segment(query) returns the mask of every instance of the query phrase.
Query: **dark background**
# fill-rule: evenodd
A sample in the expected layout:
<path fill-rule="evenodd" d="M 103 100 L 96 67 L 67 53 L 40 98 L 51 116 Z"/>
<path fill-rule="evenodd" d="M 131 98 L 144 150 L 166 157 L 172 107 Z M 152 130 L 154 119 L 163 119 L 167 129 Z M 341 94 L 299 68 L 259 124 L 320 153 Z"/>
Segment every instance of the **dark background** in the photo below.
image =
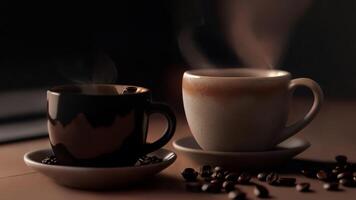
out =
<path fill-rule="evenodd" d="M 107 82 L 107 80 L 94 80 L 93 75 L 98 69 L 98 63 L 104 59 L 105 63 L 114 63 L 116 67 L 115 71 L 103 69 L 109 78 L 115 73 L 116 83 L 142 85 L 153 89 L 157 99 L 175 102 L 180 94 L 180 79 L 183 71 L 189 69 L 181 55 L 177 43 L 177 35 L 183 26 L 198 15 L 211 19 L 209 12 L 198 12 L 211 9 L 212 1 L 207 1 L 202 5 L 192 5 L 187 1 L 152 0 L 154 1 L 118 1 L 114 3 L 94 2 L 76 2 L 54 1 L 1 2 L 0 7 L 0 91 L 6 91 L 21 88 L 46 88 L 56 84 L 76 83 Z M 338 1 L 330 0 L 316 0 L 294 29 L 287 50 L 279 68 L 290 71 L 296 77 L 309 77 L 320 83 L 327 97 L 347 98 L 356 97 L 356 43 L 356 2 L 351 0 Z M 235 57 L 224 43 L 224 38 L 218 33 L 218 29 L 208 23 L 197 31 L 196 38 L 201 49 L 218 65 L 232 65 L 239 66 L 239 58 Z"/>

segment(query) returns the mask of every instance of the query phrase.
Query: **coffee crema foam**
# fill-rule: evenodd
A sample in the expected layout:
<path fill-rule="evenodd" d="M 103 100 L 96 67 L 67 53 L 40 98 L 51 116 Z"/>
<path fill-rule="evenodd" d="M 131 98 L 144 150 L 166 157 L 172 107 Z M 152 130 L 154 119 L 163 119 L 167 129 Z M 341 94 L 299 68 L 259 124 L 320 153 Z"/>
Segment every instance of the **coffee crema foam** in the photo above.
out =
<path fill-rule="evenodd" d="M 60 144 L 64 145 L 71 154 L 78 159 L 87 159 L 94 158 L 98 156 L 112 152 L 119 148 L 125 140 L 134 130 L 134 112 L 132 111 L 123 117 L 117 116 L 111 126 L 99 127 L 93 128 L 83 113 L 78 114 L 68 125 L 64 126 L 58 121 L 53 125 L 48 119 L 48 131 L 53 134 L 49 134 L 51 144 L 54 145 Z"/>

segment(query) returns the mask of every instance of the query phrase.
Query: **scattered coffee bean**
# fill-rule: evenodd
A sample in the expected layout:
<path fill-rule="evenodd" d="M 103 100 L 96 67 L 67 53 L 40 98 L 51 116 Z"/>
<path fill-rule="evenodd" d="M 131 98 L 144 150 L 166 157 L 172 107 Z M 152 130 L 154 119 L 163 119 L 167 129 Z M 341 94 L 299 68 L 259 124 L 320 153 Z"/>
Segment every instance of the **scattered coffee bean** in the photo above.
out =
<path fill-rule="evenodd" d="M 214 172 L 219 172 L 223 173 L 223 171 L 224 171 L 222 167 L 218 166 L 217 166 L 215 167 L 214 168 Z"/>
<path fill-rule="evenodd" d="M 351 179 L 352 178 L 352 174 L 349 172 L 343 172 L 341 173 L 340 173 L 337 175 L 337 179 Z"/>
<path fill-rule="evenodd" d="M 139 158 L 137 163 L 135 164 L 138 165 L 145 165 L 159 163 L 163 161 L 164 160 L 156 156 L 150 156 L 144 155 L 146 156 L 143 156 Z"/>
<path fill-rule="evenodd" d="M 278 183 L 279 177 L 277 173 L 273 172 L 271 173 L 269 173 L 266 178 L 267 183 L 269 183 L 271 185 L 276 185 Z"/>
<path fill-rule="evenodd" d="M 234 182 L 230 181 L 224 181 L 222 186 L 225 191 L 225 192 L 229 192 L 234 190 L 235 189 L 235 185 Z"/>
<path fill-rule="evenodd" d="M 344 155 L 337 155 L 335 158 L 336 162 L 339 164 L 346 164 L 347 162 L 347 157 Z"/>
<path fill-rule="evenodd" d="M 246 198 L 246 193 L 243 192 L 239 190 L 234 190 L 236 191 L 232 191 L 228 193 L 228 198 L 234 200 L 245 200 Z"/>
<path fill-rule="evenodd" d="M 222 180 L 214 179 L 210 181 L 211 184 L 215 184 L 219 186 L 221 188 L 223 184 L 223 181 Z"/>
<path fill-rule="evenodd" d="M 351 187 L 355 185 L 352 179 L 343 178 L 339 180 L 339 183 L 344 186 L 347 187 Z"/>
<path fill-rule="evenodd" d="M 187 182 L 186 185 L 186 190 L 192 192 L 201 192 L 202 184 L 198 182 Z"/>
<path fill-rule="evenodd" d="M 353 170 L 353 166 L 352 165 L 347 163 L 348 164 L 343 165 L 342 167 L 344 171 L 352 171 Z"/>
<path fill-rule="evenodd" d="M 306 192 L 310 191 L 310 184 L 308 183 L 300 183 L 296 185 L 296 190 L 300 192 Z"/>
<path fill-rule="evenodd" d="M 231 182 L 236 183 L 239 176 L 237 173 L 230 173 L 226 175 L 225 178 L 226 181 L 233 181 Z"/>
<path fill-rule="evenodd" d="M 53 155 L 50 156 L 45 158 L 41 161 L 43 164 L 53 165 L 57 164 L 57 158 Z"/>
<path fill-rule="evenodd" d="M 264 182 L 265 180 L 266 182 L 266 178 L 268 174 L 264 172 L 261 173 L 260 172 L 257 176 L 257 179 Z"/>
<path fill-rule="evenodd" d="M 222 172 L 214 172 L 211 176 L 212 179 L 215 179 L 224 180 L 224 176 Z"/>
<path fill-rule="evenodd" d="M 277 185 L 284 186 L 295 186 L 296 182 L 296 178 L 279 178 L 277 182 Z"/>
<path fill-rule="evenodd" d="M 201 177 L 206 178 L 211 176 L 213 172 L 212 167 L 209 165 L 205 165 L 201 167 L 200 172 Z"/>
<path fill-rule="evenodd" d="M 185 168 L 181 174 L 185 180 L 190 182 L 192 181 L 196 181 L 198 175 L 198 171 L 197 173 L 193 168 Z"/>
<path fill-rule="evenodd" d="M 137 91 L 137 87 L 130 86 L 128 87 L 127 87 L 123 90 L 123 94 L 132 94 L 136 92 Z"/>
<path fill-rule="evenodd" d="M 206 183 L 202 185 L 201 190 L 204 192 L 214 193 L 218 193 L 222 190 L 221 189 L 218 184 L 210 183 Z"/>
<path fill-rule="evenodd" d="M 314 178 L 315 176 L 315 170 L 309 169 L 302 169 L 301 172 L 304 176 L 310 178 Z"/>
<path fill-rule="evenodd" d="M 319 170 L 316 175 L 317 178 L 322 181 L 328 181 L 330 179 L 330 175 L 324 170 Z"/>
<path fill-rule="evenodd" d="M 356 182 L 356 176 L 353 176 L 353 181 Z"/>
<path fill-rule="evenodd" d="M 324 183 L 323 188 L 326 190 L 330 191 L 334 191 L 338 190 L 339 186 L 339 184 L 334 182 L 330 183 Z"/>
<path fill-rule="evenodd" d="M 238 177 L 237 182 L 240 184 L 247 184 L 249 183 L 251 179 L 251 175 L 249 173 L 245 172 L 244 172 Z"/>
<path fill-rule="evenodd" d="M 331 173 L 332 171 L 332 174 L 337 175 L 343 172 L 339 169 L 332 169 Z"/>
<path fill-rule="evenodd" d="M 224 177 L 226 177 L 229 173 L 230 175 L 230 172 L 226 170 L 226 171 L 223 172 Z"/>
<path fill-rule="evenodd" d="M 269 192 L 267 188 L 261 185 L 255 185 L 253 192 L 255 195 L 256 196 L 260 198 L 265 198 L 269 197 Z"/>

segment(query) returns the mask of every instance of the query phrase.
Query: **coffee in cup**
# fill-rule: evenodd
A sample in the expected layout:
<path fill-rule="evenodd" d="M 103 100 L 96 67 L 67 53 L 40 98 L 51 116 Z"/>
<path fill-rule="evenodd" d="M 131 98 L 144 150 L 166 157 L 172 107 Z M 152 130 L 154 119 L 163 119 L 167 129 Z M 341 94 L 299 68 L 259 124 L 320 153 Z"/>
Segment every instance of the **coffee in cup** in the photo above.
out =
<path fill-rule="evenodd" d="M 323 101 L 323 94 L 321 89 L 315 81 L 305 78 L 300 78 L 291 80 L 291 74 L 285 71 L 277 70 L 231 68 L 229 69 L 207 69 L 193 70 L 185 72 L 183 76 L 182 88 L 184 108 L 187 120 L 191 131 L 198 144 L 205 150 L 229 152 L 246 151 L 262 151 L 271 149 L 279 143 L 295 134 L 311 122 L 318 112 Z M 300 120 L 290 126 L 286 126 L 289 105 L 294 89 L 298 86 L 307 86 L 313 93 L 314 97 L 314 101 L 312 106 L 308 113 Z"/>
<path fill-rule="evenodd" d="M 166 144 L 172 137 L 175 131 L 176 121 L 174 114 L 170 108 L 164 104 L 152 101 L 150 90 L 142 87 L 123 85 L 116 85 L 94 84 L 92 85 L 72 85 L 55 87 L 47 91 L 48 111 L 48 127 L 50 142 L 54 153 L 59 163 L 65 165 L 94 166 L 129 166 L 134 164 L 138 159 L 141 156 L 151 152 L 157 150 Z M 154 113 L 159 113 L 165 116 L 168 122 L 167 128 L 163 136 L 155 142 L 151 143 L 146 143 L 149 116 Z"/>

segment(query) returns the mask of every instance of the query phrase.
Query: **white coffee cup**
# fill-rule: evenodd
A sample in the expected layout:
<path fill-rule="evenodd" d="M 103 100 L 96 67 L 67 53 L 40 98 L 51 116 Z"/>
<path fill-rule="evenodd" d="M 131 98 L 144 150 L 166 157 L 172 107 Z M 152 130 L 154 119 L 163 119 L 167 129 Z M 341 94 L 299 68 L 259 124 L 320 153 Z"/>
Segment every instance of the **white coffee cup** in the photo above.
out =
<path fill-rule="evenodd" d="M 300 78 L 291 80 L 291 76 L 289 72 L 278 70 L 269 70 L 238 68 L 232 68 L 228 69 L 203 69 L 184 72 L 182 86 L 183 100 L 186 117 L 191 131 L 198 144 L 205 150 L 230 152 L 245 151 L 262 151 L 271 149 L 276 145 L 295 134 L 311 122 L 318 112 L 323 101 L 323 93 L 319 85 L 313 80 L 306 78 Z M 303 118 L 290 126 L 286 126 L 288 115 L 289 104 L 294 90 L 298 86 L 306 86 L 313 92 L 314 100 L 312 107 Z"/>

